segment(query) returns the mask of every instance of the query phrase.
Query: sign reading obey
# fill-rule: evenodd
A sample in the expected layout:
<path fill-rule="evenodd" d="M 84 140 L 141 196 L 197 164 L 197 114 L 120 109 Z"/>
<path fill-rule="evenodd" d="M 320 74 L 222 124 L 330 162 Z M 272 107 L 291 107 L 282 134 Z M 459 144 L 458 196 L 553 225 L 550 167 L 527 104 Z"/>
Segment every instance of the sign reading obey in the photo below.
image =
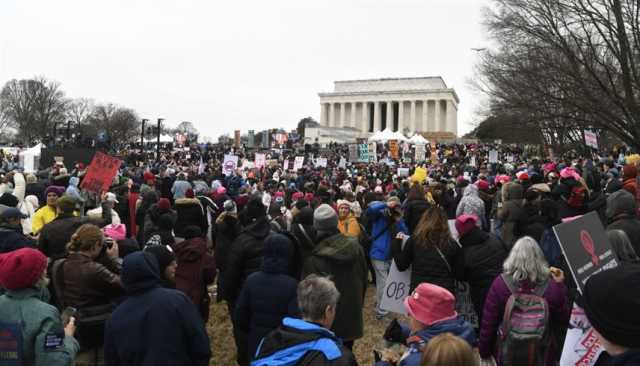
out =
<path fill-rule="evenodd" d="M 613 268 L 618 265 L 617 261 L 602 224 L 596 212 L 592 212 L 573 220 L 552 227 L 557 238 L 579 290 L 581 294 L 589 277 L 604 270 Z"/>

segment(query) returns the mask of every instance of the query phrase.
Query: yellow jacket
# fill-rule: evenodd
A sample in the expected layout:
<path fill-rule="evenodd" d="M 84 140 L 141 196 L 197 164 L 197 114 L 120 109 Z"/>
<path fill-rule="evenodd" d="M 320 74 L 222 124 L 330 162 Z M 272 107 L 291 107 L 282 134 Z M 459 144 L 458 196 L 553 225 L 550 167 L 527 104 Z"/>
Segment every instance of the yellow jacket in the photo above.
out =
<path fill-rule="evenodd" d="M 352 237 L 358 237 L 360 234 L 360 228 L 359 224 L 357 220 L 354 216 L 350 215 L 343 219 L 339 219 L 338 224 L 338 228 L 340 232 L 344 235 Z"/>
<path fill-rule="evenodd" d="M 37 210 L 34 214 L 32 218 L 32 230 L 33 234 L 37 234 L 43 227 L 45 225 L 54 220 L 57 216 L 57 212 L 55 208 L 51 208 L 49 205 L 45 205 L 45 206 Z"/>

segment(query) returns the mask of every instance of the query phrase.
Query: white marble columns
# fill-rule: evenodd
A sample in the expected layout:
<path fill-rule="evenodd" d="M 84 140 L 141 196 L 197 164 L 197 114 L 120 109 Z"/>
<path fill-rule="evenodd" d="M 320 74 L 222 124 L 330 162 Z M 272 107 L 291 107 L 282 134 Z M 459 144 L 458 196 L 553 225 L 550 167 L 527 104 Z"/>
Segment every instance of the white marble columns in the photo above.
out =
<path fill-rule="evenodd" d="M 374 100 L 335 102 L 321 103 L 320 122 L 322 126 L 333 127 L 349 127 L 358 129 L 364 132 L 369 132 L 381 130 L 383 120 L 387 128 L 402 132 L 407 128 L 411 133 L 418 132 L 448 132 L 457 133 L 457 103 L 450 99 L 432 99 L 410 100 Z"/>

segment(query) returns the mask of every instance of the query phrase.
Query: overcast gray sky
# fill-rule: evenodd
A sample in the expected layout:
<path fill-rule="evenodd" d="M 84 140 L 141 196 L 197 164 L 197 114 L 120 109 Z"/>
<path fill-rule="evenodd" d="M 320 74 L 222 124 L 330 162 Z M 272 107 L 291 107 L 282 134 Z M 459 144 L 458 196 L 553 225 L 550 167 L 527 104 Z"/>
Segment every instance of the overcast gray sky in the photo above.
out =
<path fill-rule="evenodd" d="M 112 0 L 0 0 L 0 84 L 12 78 L 28 78 L 39 74 L 58 81 L 69 97 L 90 97 L 99 102 L 112 102 L 135 109 L 142 118 L 164 118 L 173 127 L 181 121 L 192 121 L 203 134 L 212 137 L 236 129 L 293 128 L 302 117 L 311 116 L 318 120 L 320 111 L 318 92 L 332 90 L 334 80 L 389 77 L 442 76 L 449 87 L 455 88 L 461 99 L 459 114 L 459 134 L 468 132 L 476 119 L 477 97 L 467 84 L 478 56 L 470 48 L 486 46 L 486 38 L 481 22 L 481 8 L 488 0 L 336 0 L 298 1 Z"/>

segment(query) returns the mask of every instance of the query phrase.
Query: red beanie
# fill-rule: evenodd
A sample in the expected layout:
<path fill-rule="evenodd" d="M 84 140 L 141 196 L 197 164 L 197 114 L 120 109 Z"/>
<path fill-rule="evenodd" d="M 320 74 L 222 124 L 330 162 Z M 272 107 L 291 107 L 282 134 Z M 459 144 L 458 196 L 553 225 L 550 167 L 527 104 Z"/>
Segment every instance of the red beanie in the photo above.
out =
<path fill-rule="evenodd" d="M 165 211 L 169 211 L 171 209 L 171 205 L 170 201 L 166 198 L 161 198 L 158 203 L 158 208 Z"/>
<path fill-rule="evenodd" d="M 47 257 L 38 250 L 30 248 L 23 248 L 0 255 L 0 287 L 10 290 L 18 290 L 28 288 L 34 286 L 41 277 L 43 272 L 46 268 L 47 264 Z"/>
<path fill-rule="evenodd" d="M 144 181 L 146 182 L 151 181 L 155 181 L 155 175 L 149 171 L 145 171 L 143 175 Z"/>
<path fill-rule="evenodd" d="M 465 235 L 475 227 L 478 219 L 476 215 L 463 214 L 456 218 L 455 223 L 455 227 L 458 232 L 459 236 L 462 237 Z"/>
<path fill-rule="evenodd" d="M 186 198 L 193 198 L 195 197 L 193 189 L 190 188 L 186 190 L 185 194 Z"/>
<path fill-rule="evenodd" d="M 476 181 L 476 185 L 480 191 L 488 191 L 490 186 L 488 182 L 485 180 L 481 180 L 483 179 Z"/>

